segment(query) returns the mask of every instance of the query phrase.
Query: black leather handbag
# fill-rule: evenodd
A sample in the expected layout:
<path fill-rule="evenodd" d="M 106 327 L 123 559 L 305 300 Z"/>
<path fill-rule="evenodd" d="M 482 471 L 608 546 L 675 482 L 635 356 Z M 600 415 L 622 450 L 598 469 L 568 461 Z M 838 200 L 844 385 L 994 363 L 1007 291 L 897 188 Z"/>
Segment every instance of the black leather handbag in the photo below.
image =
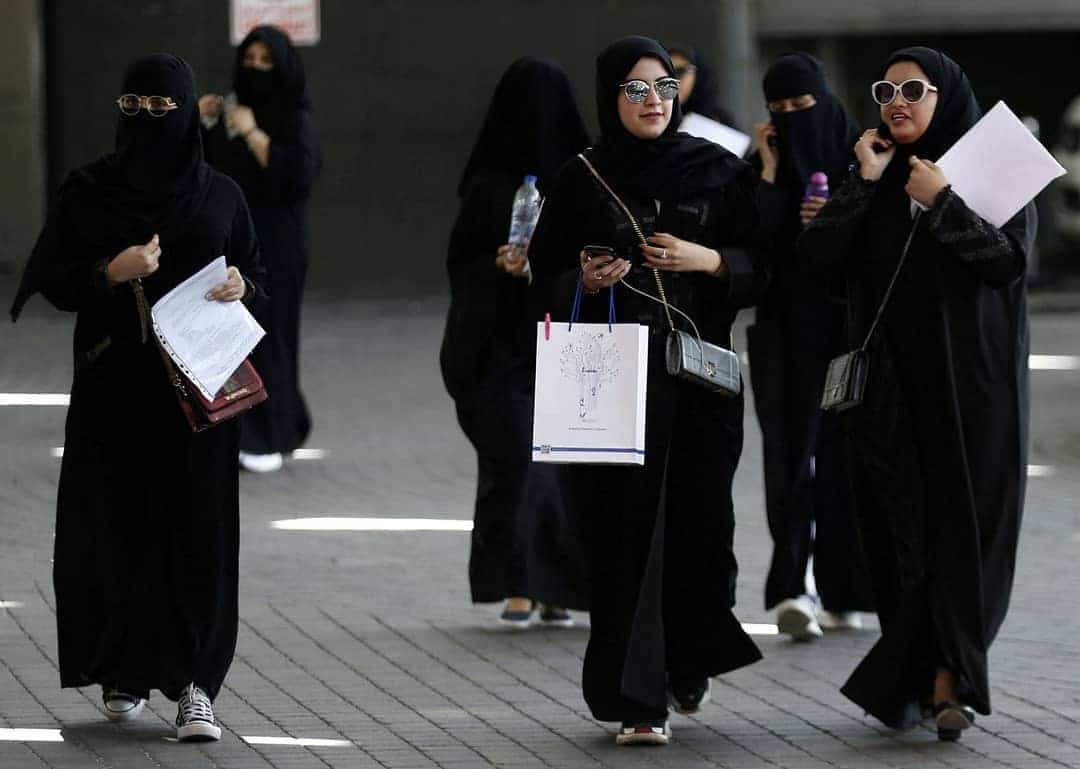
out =
<path fill-rule="evenodd" d="M 862 345 L 857 349 L 835 358 L 828 364 L 821 404 L 823 410 L 841 412 L 852 408 L 861 404 L 864 398 L 870 363 L 868 347 L 879 323 L 904 263 L 922 214 L 920 209 L 915 215 L 912 226 L 892 277 L 880 304 L 873 322 L 865 337 Z"/>

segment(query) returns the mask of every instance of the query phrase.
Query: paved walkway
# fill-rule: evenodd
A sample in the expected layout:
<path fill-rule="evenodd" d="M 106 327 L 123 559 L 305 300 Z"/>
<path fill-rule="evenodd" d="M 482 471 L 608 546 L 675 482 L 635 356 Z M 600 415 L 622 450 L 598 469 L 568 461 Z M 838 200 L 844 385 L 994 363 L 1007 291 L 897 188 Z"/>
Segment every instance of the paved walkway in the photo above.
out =
<path fill-rule="evenodd" d="M 306 532 L 275 529 L 273 521 L 320 516 L 467 519 L 475 480 L 474 458 L 456 426 L 435 365 L 444 303 L 433 300 L 395 305 L 312 301 L 305 327 L 307 391 L 318 421 L 310 446 L 325 451 L 321 459 L 295 460 L 273 477 L 244 476 L 241 623 L 237 657 L 216 708 L 225 732 L 221 743 L 195 746 L 171 742 L 174 707 L 158 694 L 137 724 L 117 727 L 100 717 L 97 690 L 59 690 L 50 567 L 53 509 L 64 408 L 0 406 L 0 602 L 0 716 L 0 740 L 15 729 L 47 730 L 0 743 L 2 769 L 110 767 L 366 767 L 470 769 L 474 767 L 859 767 L 1080 767 L 1080 608 L 1077 552 L 1080 548 L 1078 399 L 1080 372 L 1046 371 L 1033 373 L 1033 463 L 1043 468 L 1031 481 L 1013 609 L 992 655 L 994 713 L 957 744 L 940 744 L 928 727 L 898 734 L 864 717 L 837 689 L 877 634 L 873 630 L 830 636 L 815 644 L 795 645 L 775 636 L 758 636 L 765 661 L 717 680 L 712 703 L 699 718 L 674 717 L 675 741 L 666 749 L 615 749 L 611 727 L 590 718 L 578 685 L 587 630 L 504 632 L 491 628 L 496 608 L 469 606 L 465 572 L 469 535 L 461 532 Z M 70 320 L 35 303 L 29 315 L 0 339 L 0 392 L 64 392 L 69 382 Z M 769 548 L 763 517 L 758 436 L 748 408 L 747 444 L 736 487 L 740 617 L 746 623 L 770 623 L 760 601 Z M 1075 354 L 1080 317 L 1041 314 L 1033 319 L 1034 352 Z M 272 744 L 267 738 L 334 741 L 327 744 Z"/>

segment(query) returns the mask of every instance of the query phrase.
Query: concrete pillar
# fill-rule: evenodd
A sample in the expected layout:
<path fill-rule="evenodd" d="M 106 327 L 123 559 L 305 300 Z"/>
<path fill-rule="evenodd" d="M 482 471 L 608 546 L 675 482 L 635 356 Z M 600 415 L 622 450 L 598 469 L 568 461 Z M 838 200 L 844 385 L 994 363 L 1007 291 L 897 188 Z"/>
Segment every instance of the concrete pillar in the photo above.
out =
<path fill-rule="evenodd" d="M 725 74 L 721 79 L 721 102 L 730 106 L 743 130 L 749 131 L 754 121 L 758 120 L 761 111 L 760 86 L 758 74 L 756 29 L 750 0 L 718 0 L 720 51 L 720 71 Z"/>
<path fill-rule="evenodd" d="M 43 37 L 43 4 L 38 0 L 7 0 L 4 4 L 4 23 L 0 25 L 0 166 L 4 171 L 0 176 L 0 273 L 14 272 L 25 262 L 42 223 L 45 203 L 45 113 Z"/>

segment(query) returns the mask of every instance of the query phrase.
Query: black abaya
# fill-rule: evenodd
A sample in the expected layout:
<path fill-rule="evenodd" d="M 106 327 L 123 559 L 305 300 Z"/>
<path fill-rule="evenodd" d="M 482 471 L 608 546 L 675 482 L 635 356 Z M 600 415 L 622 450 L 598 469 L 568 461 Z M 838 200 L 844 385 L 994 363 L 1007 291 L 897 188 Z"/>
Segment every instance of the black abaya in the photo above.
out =
<path fill-rule="evenodd" d="M 585 699 L 597 719 L 637 723 L 666 717 L 666 679 L 697 680 L 748 665 L 761 656 L 734 616 L 736 565 L 733 549 L 734 517 L 731 482 L 742 450 L 742 397 L 728 398 L 669 376 L 664 368 L 665 316 L 661 307 L 619 286 L 616 290 L 617 321 L 645 323 L 650 329 L 646 417 L 646 457 L 644 467 L 572 467 L 586 528 L 592 592 L 591 629 L 582 677 Z M 704 339 L 727 346 L 737 309 L 753 303 L 767 280 L 765 269 L 740 247 L 756 237 L 758 221 L 749 166 L 715 145 L 674 132 L 679 118 L 677 101 L 668 133 L 656 140 L 636 140 L 624 130 L 616 114 L 617 85 L 641 56 L 654 56 L 671 72 L 671 62 L 659 44 L 643 38 L 628 38 L 611 46 L 598 60 L 598 104 L 604 136 L 588 157 L 629 207 L 647 235 L 662 231 L 721 251 L 729 272 L 725 279 L 698 273 L 662 273 L 669 301 L 695 319 Z M 619 255 L 642 262 L 631 225 L 577 158 L 563 168 L 547 202 L 530 249 L 537 278 L 550 283 L 579 273 L 579 253 L 585 244 L 611 245 Z M 583 321 L 603 321 L 607 314 L 607 291 L 583 300 Z M 643 290 L 657 293 L 652 271 L 637 266 L 625 280 Z M 564 307 L 553 316 L 566 317 Z"/>
<path fill-rule="evenodd" d="M 261 167 L 241 136 L 229 139 L 221 122 L 205 134 L 207 161 L 237 181 L 248 200 L 267 274 L 267 290 L 273 300 L 257 317 L 267 333 L 251 357 L 264 381 L 271 398 L 242 417 L 241 450 L 253 454 L 287 453 L 303 445 L 311 430 L 311 416 L 300 387 L 299 342 L 302 298 L 308 266 L 308 199 L 321 167 L 320 145 L 307 92 L 301 59 L 283 32 L 272 27 L 257 27 L 238 47 L 234 86 L 239 102 L 253 109 L 257 125 L 270 136 L 269 164 Z M 275 68 L 269 72 L 255 72 L 242 66 L 243 52 L 256 40 L 269 47 Z"/>
<path fill-rule="evenodd" d="M 528 57 L 515 61 L 500 82 L 461 181 L 462 204 L 450 241 L 447 264 L 452 296 L 440 357 L 444 382 L 455 403 L 459 422 L 478 454 L 478 479 L 469 569 L 472 598 L 475 602 L 492 602 L 512 597 L 527 597 L 549 606 L 588 609 L 588 586 L 582 544 L 562 467 L 531 463 L 531 445 L 536 305 L 528 280 L 502 272 L 494 263 L 497 249 L 507 241 L 512 201 L 525 173 L 535 174 L 544 189 L 563 162 L 586 146 L 587 136 L 568 77 L 556 64 Z"/>
<path fill-rule="evenodd" d="M 899 728 L 919 721 L 918 698 L 928 693 L 938 667 L 955 674 L 959 698 L 982 714 L 990 713 L 987 653 L 1006 614 L 1013 579 L 1026 476 L 1028 405 L 1028 343 L 1024 267 L 1037 227 L 1032 204 L 999 229 L 982 220 L 950 189 L 944 190 L 922 218 L 871 350 L 869 382 L 863 404 L 846 415 L 859 526 L 882 625 L 882 636 L 842 689 L 845 694 L 882 722 Z M 847 279 L 850 316 L 849 345 L 861 344 L 897 262 L 912 221 L 906 193 L 907 159 L 899 151 L 880 181 L 871 183 L 854 174 L 806 229 L 799 241 L 800 252 L 818 265 L 841 267 Z M 979 116 L 972 92 L 960 67 L 936 51 L 908 48 L 890 60 L 915 59 L 941 92 L 923 147 L 899 149 L 935 158 Z"/>
<path fill-rule="evenodd" d="M 144 696 L 154 687 L 174 698 L 191 681 L 215 698 L 232 660 L 237 634 L 238 547 L 237 423 L 227 422 L 196 436 L 185 423 L 154 342 L 144 340 L 132 290 L 127 284 L 110 285 L 104 267 L 119 252 L 160 232 L 160 269 L 141 280 L 150 303 L 222 254 L 250 283 L 245 301 L 255 307 L 263 297 L 257 243 L 243 195 L 235 183 L 202 163 L 193 79 L 185 62 L 161 53 L 136 63 L 125 80 L 125 92 L 174 95 L 183 108 L 163 118 L 121 117 L 117 153 L 72 174 L 61 189 L 31 257 L 14 315 L 32 292 L 40 292 L 58 308 L 77 313 L 74 337 L 74 371 L 58 494 L 54 565 L 61 686 L 101 685 Z M 155 153 L 156 167 L 131 162 L 142 146 Z M 170 162 L 170 155 L 182 159 L 179 171 Z M 143 187 L 145 173 L 159 174 Z"/>
<path fill-rule="evenodd" d="M 828 361 L 845 351 L 843 305 L 830 296 L 828 279 L 805 268 L 795 253 L 795 242 L 801 230 L 799 207 L 810 175 L 823 171 L 835 187 L 844 181 L 859 130 L 835 96 L 827 90 L 822 63 L 804 52 L 784 55 L 771 65 L 763 81 L 767 102 L 812 93 L 817 103 L 808 109 L 771 115 L 779 161 L 775 182 L 762 181 L 758 188 L 758 204 L 771 237 L 772 280 L 755 313 L 755 323 L 746 331 L 755 409 L 762 432 L 767 517 L 774 547 L 765 589 L 765 608 L 806 593 L 806 573 L 812 555 L 816 587 L 824 608 L 831 611 L 871 610 L 873 605 L 855 527 L 846 461 L 846 442 L 835 415 L 820 410 L 820 400 Z"/>

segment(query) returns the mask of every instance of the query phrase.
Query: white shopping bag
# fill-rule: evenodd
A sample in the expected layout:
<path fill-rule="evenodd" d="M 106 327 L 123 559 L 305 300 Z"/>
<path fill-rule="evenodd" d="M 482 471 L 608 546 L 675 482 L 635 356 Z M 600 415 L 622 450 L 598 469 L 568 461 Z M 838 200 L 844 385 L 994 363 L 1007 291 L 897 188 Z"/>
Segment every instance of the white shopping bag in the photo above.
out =
<path fill-rule="evenodd" d="M 537 462 L 597 464 L 645 464 L 645 419 L 648 346 L 648 327 L 639 324 L 542 322 L 537 324 L 537 334 L 532 459 Z"/>

